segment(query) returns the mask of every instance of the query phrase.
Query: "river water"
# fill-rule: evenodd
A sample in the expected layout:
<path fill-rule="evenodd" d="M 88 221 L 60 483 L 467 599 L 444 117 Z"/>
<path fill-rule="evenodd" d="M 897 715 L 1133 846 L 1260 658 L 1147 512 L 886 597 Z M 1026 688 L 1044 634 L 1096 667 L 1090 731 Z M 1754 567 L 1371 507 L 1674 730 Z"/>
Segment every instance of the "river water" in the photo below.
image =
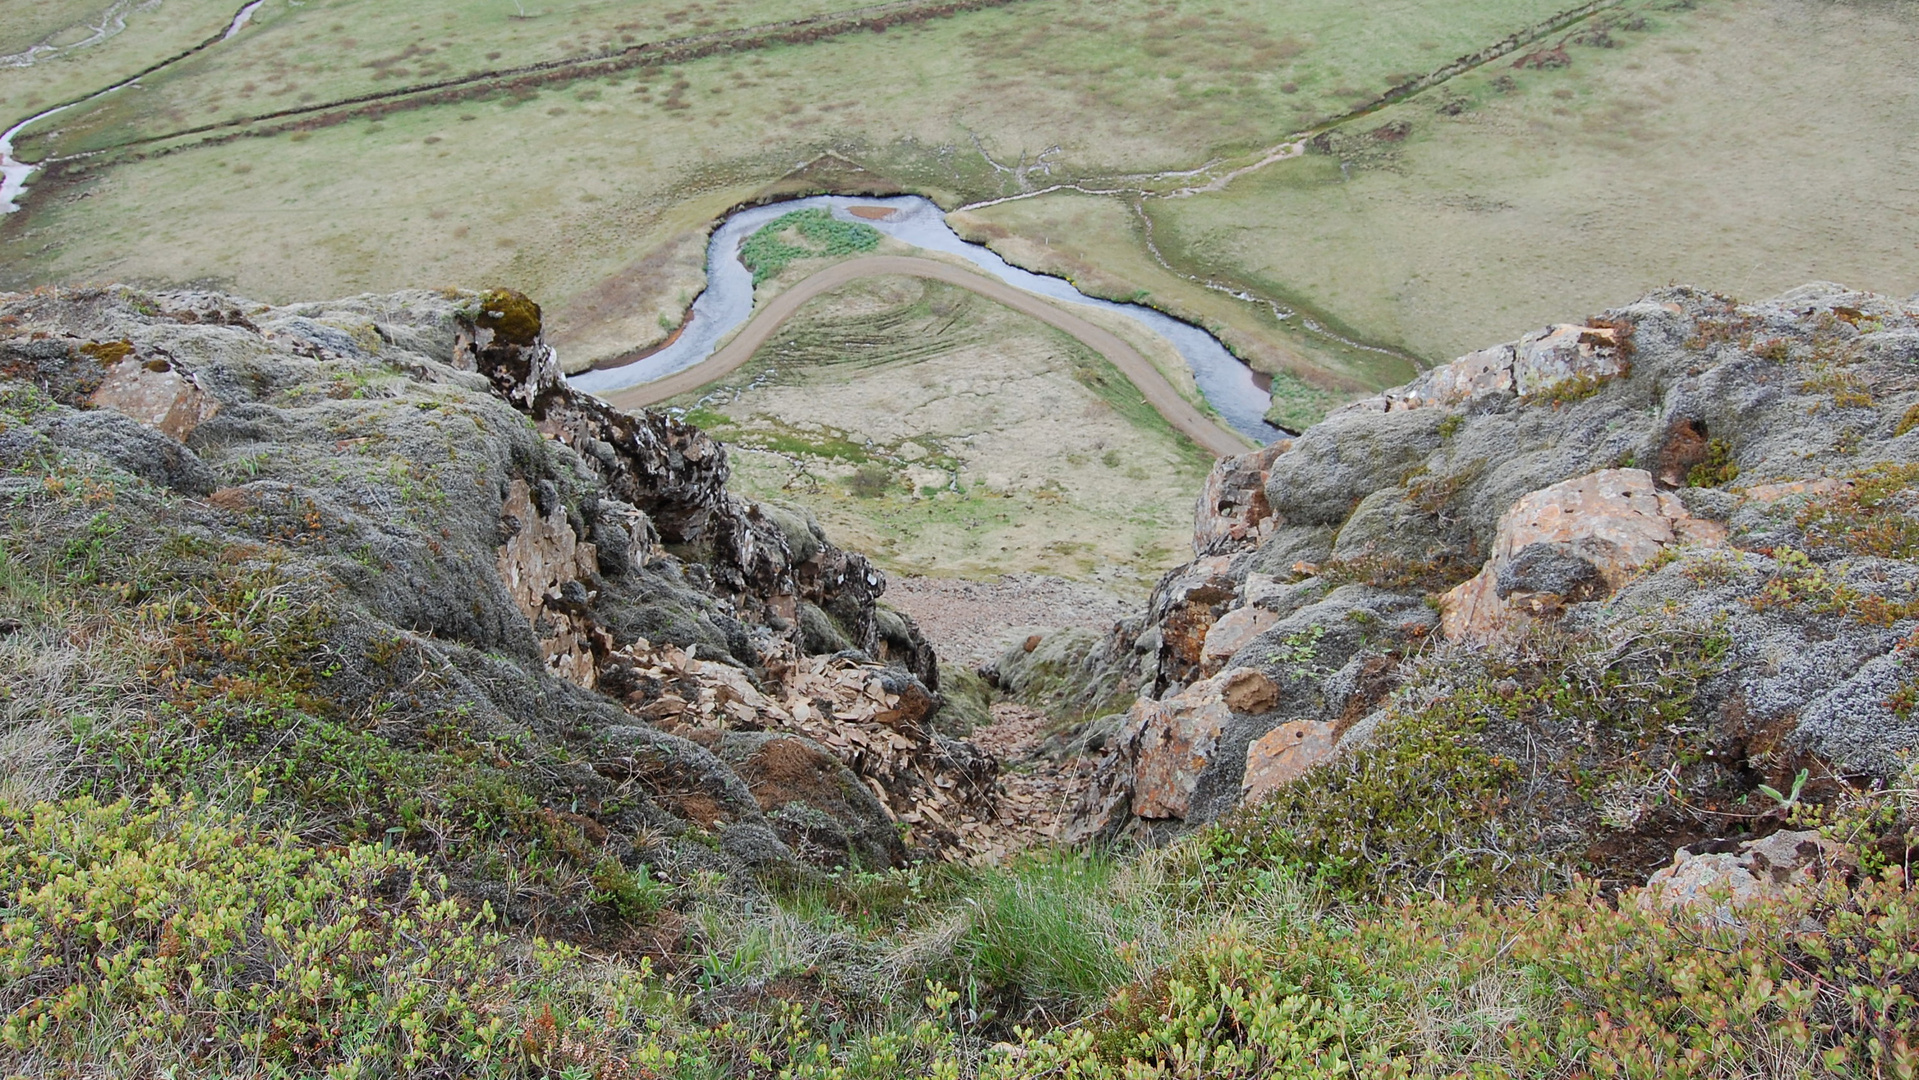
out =
<path fill-rule="evenodd" d="M 753 305 L 752 275 L 739 260 L 739 245 L 758 228 L 783 214 L 805 208 L 827 208 L 840 220 L 861 222 L 915 247 L 961 256 L 995 277 L 1024 291 L 1071 304 L 1100 308 L 1123 315 L 1165 339 L 1185 359 L 1207 401 L 1236 430 L 1264 444 L 1284 435 L 1263 419 L 1271 398 L 1254 380 L 1253 372 L 1206 331 L 1147 307 L 1085 296 L 1064 279 L 1033 273 L 1011 265 L 987 248 L 961 239 L 946 222 L 944 214 L 932 201 L 914 195 L 878 198 L 815 196 L 745 209 L 731 215 L 713 234 L 708 248 L 706 288 L 695 301 L 682 334 L 644 359 L 618 368 L 582 373 L 569 379 L 574 387 L 590 392 L 611 391 L 654 380 L 695 365 L 713 353 L 722 339 L 749 319 Z M 884 206 L 895 212 L 875 221 L 849 213 L 854 207 Z"/>

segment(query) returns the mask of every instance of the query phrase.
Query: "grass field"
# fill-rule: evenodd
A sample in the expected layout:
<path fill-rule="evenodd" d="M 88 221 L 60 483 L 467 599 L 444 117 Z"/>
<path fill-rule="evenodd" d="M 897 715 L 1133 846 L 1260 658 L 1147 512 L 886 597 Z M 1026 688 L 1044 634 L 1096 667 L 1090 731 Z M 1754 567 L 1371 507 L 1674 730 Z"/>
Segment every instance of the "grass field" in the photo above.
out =
<path fill-rule="evenodd" d="M 1018 191 L 1021 160 L 1028 179 L 1184 167 L 1281 137 L 1304 117 L 1328 111 L 1554 10 L 1542 1 L 1251 4 L 1215 15 L 1210 4 L 1029 0 L 905 26 L 540 86 L 502 87 L 480 97 L 207 147 L 190 138 L 140 145 L 145 161 L 110 152 L 86 161 L 69 187 L 49 183 L 1 240 L 14 284 L 88 277 L 221 281 L 268 300 L 456 279 L 512 282 L 559 309 L 824 151 L 835 150 L 902 184 L 953 200 Z M 479 65 L 550 59 L 539 40 L 581 54 L 605 49 L 611 29 L 588 10 L 542 20 L 465 20 L 450 29 L 440 9 L 407 4 L 404 16 L 341 0 L 294 7 L 271 0 L 251 29 L 224 45 L 22 141 L 24 155 L 97 149 L 241 115 L 400 83 L 451 75 Z M 740 21 L 785 18 L 802 11 L 787 5 L 755 5 Z M 436 53 L 370 68 L 414 45 Z M 535 33 L 510 56 L 499 43 L 507 34 Z M 694 21 L 671 32 L 718 31 Z"/>
<path fill-rule="evenodd" d="M 732 445 L 735 481 L 748 495 L 806 505 L 840 539 L 901 572 L 980 576 L 1029 570 L 1099 580 L 1127 592 L 1142 593 L 1190 538 L 1192 497 L 1211 460 L 1171 430 L 1110 365 L 1070 337 L 957 287 L 911 278 L 879 277 L 860 281 L 811 301 L 742 369 L 720 383 L 671 403 Z"/>
<path fill-rule="evenodd" d="M 61 166 L 0 229 L 0 285 L 109 278 L 217 283 L 269 301 L 422 284 L 510 283 L 542 299 L 567 354 L 645 346 L 665 336 L 700 283 L 699 240 L 716 214 L 770 192 L 853 187 L 918 190 L 955 207 L 1068 184 L 1083 188 L 974 208 L 957 224 L 1023 264 L 1065 272 L 1098 293 L 1139 298 L 1209 326 L 1259 369 L 1280 373 L 1280 411 L 1300 422 L 1342 394 L 1403 380 L 1415 367 L 1680 280 L 1753 296 L 1818 277 L 1900 294 L 1919 289 L 1919 199 L 1909 133 L 1919 122 L 1919 6 L 1908 0 L 1830 4 L 1804 0 L 1636 0 L 1542 38 L 1400 104 L 1348 121 L 1317 149 L 1189 195 L 1304 129 L 1556 14 L 1565 0 L 1270 2 L 1227 7 L 1198 0 L 1014 0 L 971 10 L 913 7 L 884 33 L 842 22 L 800 33 L 765 27 L 829 10 L 794 0 L 646 9 L 601 2 L 469 5 L 270 0 L 241 36 L 24 136 L 22 156 L 99 151 Z M 656 62 L 614 59 L 406 94 L 403 88 L 664 43 L 680 51 Z M 102 80 L 133 67 L 148 40 L 123 33 L 90 53 Z M 186 0 L 156 9 L 176 28 L 227 17 Z M 41 5 L 3 25 L 20 41 L 54 9 Z M 1561 45 L 1562 66 L 1513 65 Z M 397 98 L 328 109 L 326 103 L 369 93 Z"/>
<path fill-rule="evenodd" d="M 1647 32 L 1614 31 L 1611 47 L 1571 44 L 1568 68 L 1516 71 L 1504 63 L 1355 125 L 1359 132 L 1410 124 L 1401 143 L 1354 137 L 1330 153 L 1284 162 L 1204 198 L 1151 201 L 1161 247 L 1178 263 L 1201 267 L 1267 296 L 1290 297 L 1337 318 L 1347 330 L 1437 360 L 1630 299 L 1678 280 L 1754 299 L 1818 278 L 1905 296 L 1919 289 L 1919 146 L 1908 133 L 1919 129 L 1919 4 L 1728 0 L 1681 12 L 1650 11 Z"/>
<path fill-rule="evenodd" d="M 44 108 L 94 92 L 195 47 L 223 31 L 240 6 L 239 0 L 166 0 L 158 5 L 131 0 L 11 0 L 0 8 L 0 119 L 1 129 Z"/>

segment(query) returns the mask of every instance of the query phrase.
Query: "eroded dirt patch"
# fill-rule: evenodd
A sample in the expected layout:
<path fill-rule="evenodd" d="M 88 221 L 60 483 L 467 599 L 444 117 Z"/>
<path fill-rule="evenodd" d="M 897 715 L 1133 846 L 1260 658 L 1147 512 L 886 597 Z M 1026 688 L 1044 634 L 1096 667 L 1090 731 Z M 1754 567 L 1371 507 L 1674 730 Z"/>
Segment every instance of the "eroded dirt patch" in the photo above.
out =
<path fill-rule="evenodd" d="M 1076 805 L 1091 779 L 1095 759 L 1079 755 L 1056 760 L 1044 751 L 1044 739 L 1054 721 L 1041 711 L 1009 702 L 993 705 L 994 724 L 975 730 L 968 738 L 1001 761 L 1000 795 L 990 840 L 977 856 L 980 860 L 999 862 L 1023 849 L 1054 843 L 1069 810 Z"/>

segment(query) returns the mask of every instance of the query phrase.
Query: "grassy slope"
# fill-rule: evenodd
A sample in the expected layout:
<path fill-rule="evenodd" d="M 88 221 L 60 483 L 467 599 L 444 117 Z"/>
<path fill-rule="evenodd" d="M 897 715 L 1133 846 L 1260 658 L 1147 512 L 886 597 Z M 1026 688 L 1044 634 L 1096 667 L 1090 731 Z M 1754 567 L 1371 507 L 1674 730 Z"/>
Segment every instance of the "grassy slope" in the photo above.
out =
<path fill-rule="evenodd" d="M 875 556 L 890 570 L 981 576 L 1025 570 L 1100 578 L 1122 588 L 1143 590 L 1189 538 L 1191 496 L 1208 466 L 1201 453 L 1169 429 L 1110 366 L 1068 337 L 959 289 L 912 279 L 864 280 L 810 302 L 748 365 L 722 383 L 674 402 L 735 448 L 735 483 L 752 496 L 799 502 L 814 510 L 832 534 Z"/>

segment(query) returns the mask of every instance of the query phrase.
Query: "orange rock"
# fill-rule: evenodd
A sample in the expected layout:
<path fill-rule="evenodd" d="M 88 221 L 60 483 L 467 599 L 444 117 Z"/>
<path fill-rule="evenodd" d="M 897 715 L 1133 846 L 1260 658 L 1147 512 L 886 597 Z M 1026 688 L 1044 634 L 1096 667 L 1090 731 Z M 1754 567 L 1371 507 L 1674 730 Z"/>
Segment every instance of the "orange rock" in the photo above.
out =
<path fill-rule="evenodd" d="M 1816 479 L 1762 484 L 1746 488 L 1741 492 L 1747 499 L 1763 503 L 1771 503 L 1790 496 L 1802 494 L 1811 495 L 1825 495 L 1836 494 L 1851 487 L 1850 482 L 1830 477 Z"/>
<path fill-rule="evenodd" d="M 1279 616 L 1261 607 L 1244 606 L 1225 613 L 1206 630 L 1200 657 L 1202 672 L 1209 675 L 1215 673 L 1236 653 L 1250 641 L 1277 623 Z"/>
<path fill-rule="evenodd" d="M 1232 715 L 1212 680 L 1201 682 L 1167 701 L 1139 700 L 1127 724 L 1140 728 L 1133 780 L 1132 813 L 1142 818 L 1185 818 L 1199 776 L 1213 756 L 1219 737 Z"/>
<path fill-rule="evenodd" d="M 1256 714 L 1272 710 L 1279 702 L 1280 692 L 1278 684 L 1261 672 L 1251 669 L 1238 669 L 1227 674 L 1222 683 L 1222 698 L 1232 712 L 1244 714 Z"/>
<path fill-rule="evenodd" d="M 1721 524 L 1693 517 L 1676 496 L 1656 490 L 1650 473 L 1637 469 L 1612 469 L 1572 479 L 1523 496 L 1500 519 L 1492 554 L 1479 575 L 1444 594 L 1441 630 L 1451 640 L 1485 640 L 1526 619 L 1555 613 L 1567 597 L 1555 594 L 1516 590 L 1501 598 L 1498 589 L 1500 571 L 1510 566 L 1521 552 L 1535 544 L 1563 544 L 1592 566 L 1599 578 L 1597 596 L 1619 589 L 1643 566 L 1670 545 L 1685 543 L 1707 546 L 1723 546 L 1727 533 Z"/>
<path fill-rule="evenodd" d="M 129 357 L 108 368 L 101 384 L 89 399 L 92 406 L 116 411 L 183 442 L 192 431 L 219 411 L 219 403 L 188 374 L 162 360 L 144 364 Z"/>
<path fill-rule="evenodd" d="M 1331 722 L 1297 721 L 1281 725 L 1249 746 L 1242 788 L 1242 805 L 1252 805 L 1279 788 L 1298 779 L 1310 770 L 1333 756 L 1338 745 L 1334 727 Z"/>
<path fill-rule="evenodd" d="M 1258 450 L 1221 460 L 1210 472 L 1196 507 L 1194 538 L 1195 555 L 1203 556 L 1257 542 L 1272 532 L 1275 521 L 1264 489 L 1274 460 L 1291 447 L 1291 440 L 1280 440 Z"/>

